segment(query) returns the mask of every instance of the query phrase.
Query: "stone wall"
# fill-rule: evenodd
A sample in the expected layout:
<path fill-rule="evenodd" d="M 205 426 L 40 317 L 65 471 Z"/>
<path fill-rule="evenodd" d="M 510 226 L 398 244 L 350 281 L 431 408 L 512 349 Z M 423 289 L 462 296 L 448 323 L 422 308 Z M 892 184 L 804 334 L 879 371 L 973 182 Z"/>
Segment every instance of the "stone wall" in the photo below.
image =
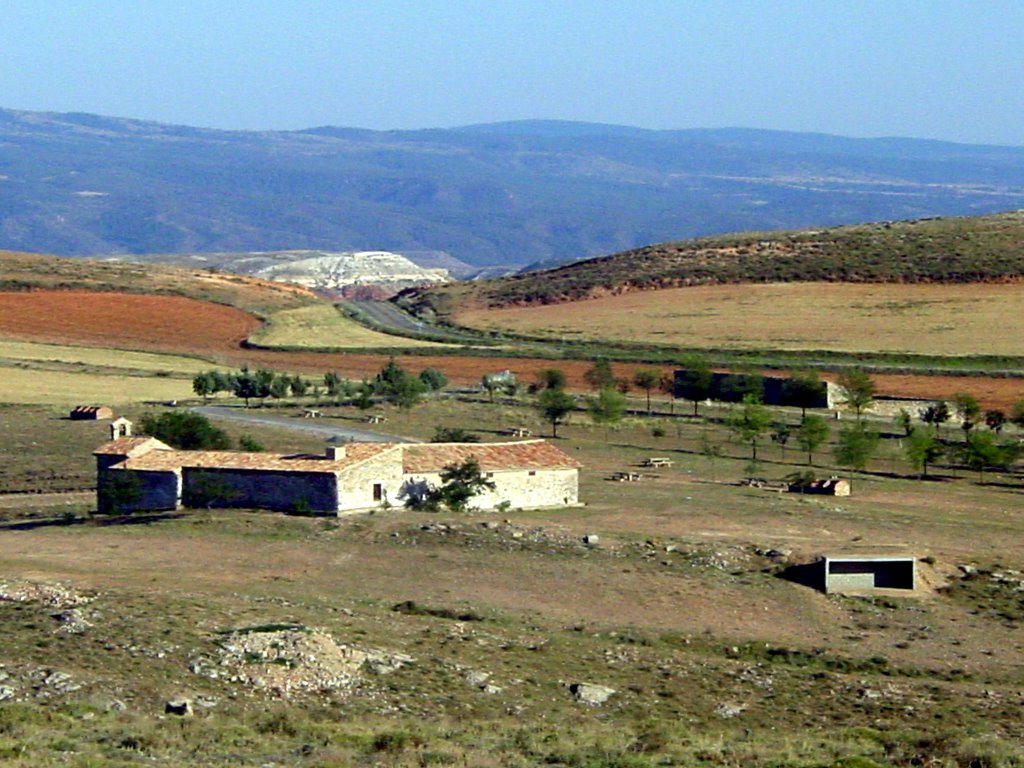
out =
<path fill-rule="evenodd" d="M 379 456 L 375 457 L 340 474 L 337 485 L 336 509 L 340 513 L 364 510 L 382 507 L 386 504 L 401 506 L 404 502 L 401 492 L 403 481 L 401 454 L 398 449 Z M 379 485 L 381 490 L 381 499 L 374 499 L 374 485 Z"/>
<path fill-rule="evenodd" d="M 578 469 L 571 468 L 529 471 L 517 470 L 485 472 L 485 477 L 495 483 L 495 490 L 482 493 L 471 500 L 470 506 L 482 509 L 492 509 L 507 501 L 510 507 L 528 509 L 544 507 L 575 505 L 579 503 L 578 488 Z M 419 494 L 430 488 L 442 485 L 439 472 L 406 476 L 403 500 L 411 494 Z"/>
<path fill-rule="evenodd" d="M 175 471 L 156 471 L 113 469 L 102 469 L 98 472 L 97 483 L 97 509 L 101 514 L 124 513 L 144 511 L 175 510 L 180 504 L 181 477 Z"/>
<path fill-rule="evenodd" d="M 336 511 L 338 498 L 337 479 L 334 474 L 327 473 L 209 468 L 187 468 L 183 468 L 183 483 L 182 498 L 186 506 L 201 507 L 247 507 L 283 511 L 306 511 L 332 513 Z"/>

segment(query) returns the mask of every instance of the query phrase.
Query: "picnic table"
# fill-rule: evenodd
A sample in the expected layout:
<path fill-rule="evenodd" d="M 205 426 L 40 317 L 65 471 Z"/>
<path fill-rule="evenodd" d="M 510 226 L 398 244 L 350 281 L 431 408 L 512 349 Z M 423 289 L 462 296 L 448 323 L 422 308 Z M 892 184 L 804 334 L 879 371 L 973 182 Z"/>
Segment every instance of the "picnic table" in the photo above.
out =
<path fill-rule="evenodd" d="M 506 433 L 511 436 L 518 437 L 531 437 L 533 433 L 530 429 L 519 427 L 506 429 Z"/>
<path fill-rule="evenodd" d="M 322 414 L 319 410 L 313 409 L 305 409 L 303 413 L 303 418 L 318 418 L 322 416 Z"/>
<path fill-rule="evenodd" d="M 644 478 L 644 475 L 640 473 L 628 471 L 627 471 L 613 473 L 610 479 L 619 482 L 634 482 L 639 481 Z"/>
<path fill-rule="evenodd" d="M 674 461 L 667 457 L 648 457 L 641 464 L 646 467 L 672 467 Z"/>
<path fill-rule="evenodd" d="M 376 414 L 371 414 L 366 417 L 366 422 L 372 424 L 378 424 L 386 422 L 386 417 L 382 415 Z"/>

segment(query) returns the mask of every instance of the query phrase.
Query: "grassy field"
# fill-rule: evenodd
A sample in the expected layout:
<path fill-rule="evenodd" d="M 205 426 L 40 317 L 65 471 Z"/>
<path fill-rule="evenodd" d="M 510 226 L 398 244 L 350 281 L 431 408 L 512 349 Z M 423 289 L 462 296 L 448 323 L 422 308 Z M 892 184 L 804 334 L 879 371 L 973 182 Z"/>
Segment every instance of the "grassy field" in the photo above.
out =
<path fill-rule="evenodd" d="M 393 336 L 369 329 L 348 318 L 331 305 L 321 304 L 274 313 L 268 318 L 264 326 L 250 336 L 249 341 L 264 347 L 278 347 L 304 349 L 385 348 L 418 348 L 447 346 L 434 342 Z"/>
<path fill-rule="evenodd" d="M 13 368 L 1 367 L 0 372 L 0 402 L 12 403 L 45 404 L 70 406 L 82 404 L 103 404 L 116 406 L 153 400 L 160 401 L 183 399 L 192 395 L 191 379 L 167 378 L 155 376 L 112 376 L 108 374 L 42 370 L 37 368 Z"/>
<path fill-rule="evenodd" d="M 1024 289 L 1016 284 L 930 285 L 808 283 L 776 283 L 693 287 L 640 292 L 544 306 L 472 309 L 455 314 L 458 323 L 485 330 L 499 329 L 542 336 L 561 341 L 587 340 L 638 341 L 707 348 L 819 350 L 854 352 L 890 352 L 936 355 L 1024 355 L 1024 341 L 1011 319 L 1024 315 Z"/>
<path fill-rule="evenodd" d="M 72 365 L 109 370 L 118 369 L 125 371 L 192 375 L 210 367 L 209 362 L 196 358 L 181 356 L 109 349 L 10 341 L 0 339 L 0 360 L 12 363 L 23 362 L 37 364 L 54 363 L 62 365 Z"/>
<path fill-rule="evenodd" d="M 666 766 L 1019 766 L 1024 604 L 1016 591 L 1024 561 L 1019 473 L 978 478 L 939 467 L 934 482 L 913 480 L 891 436 L 870 472 L 854 478 L 854 497 L 840 499 L 769 493 L 732 484 L 748 471 L 745 448 L 732 442 L 720 422 L 726 410 L 709 409 L 704 417 L 636 416 L 609 432 L 576 413 L 557 444 L 583 462 L 583 508 L 495 514 L 423 514 L 398 509 L 339 520 L 232 511 L 88 521 L 89 503 L 5 508 L 0 526 L 0 592 L 25 584 L 59 584 L 93 601 L 68 608 L 32 599 L 0 602 L 5 637 L 0 659 L 10 700 L 0 704 L 0 759 L 12 766 L 83 765 L 378 765 L 571 766 L 647 768 Z M 833 548 L 900 543 L 917 556 L 926 586 L 918 597 L 831 597 L 779 576 L 787 566 Z M 0 416 L 24 473 L 76 464 L 86 478 L 101 425 L 66 421 L 48 409 L 4 408 Z M 281 672 L 301 681 L 315 659 L 273 655 L 297 633 L 400 659 L 376 673 L 364 669 L 351 685 L 272 692 L 258 682 Z M 508 424 L 546 425 L 522 405 L 471 400 L 435 400 L 408 413 L 386 408 L 389 430 L 414 437 L 428 436 L 437 425 L 461 426 L 491 440 Z M 763 448 L 759 473 L 774 478 L 803 466 L 797 451 L 773 445 Z M 632 484 L 604 479 L 651 455 L 671 456 L 676 463 Z M 576 702 L 568 686 L 581 681 L 615 689 L 602 706 Z M 183 720 L 163 715 L 164 702 L 180 695 L 195 701 L 196 715 Z M 230 648 L 264 633 L 277 650 L 238 653 L 227 667 Z M 303 449 L 294 436 L 268 432 L 258 435 L 270 448 Z M 326 423 L 360 419 L 354 409 L 324 407 Z M 830 448 L 822 448 L 816 463 L 830 473 Z M 317 646 L 317 664 L 334 658 L 328 646 Z M 598 546 L 583 546 L 583 534 L 599 534 Z M 775 418 L 796 421 L 799 413 L 780 409 Z M 979 569 L 965 579 L 962 563 Z"/>

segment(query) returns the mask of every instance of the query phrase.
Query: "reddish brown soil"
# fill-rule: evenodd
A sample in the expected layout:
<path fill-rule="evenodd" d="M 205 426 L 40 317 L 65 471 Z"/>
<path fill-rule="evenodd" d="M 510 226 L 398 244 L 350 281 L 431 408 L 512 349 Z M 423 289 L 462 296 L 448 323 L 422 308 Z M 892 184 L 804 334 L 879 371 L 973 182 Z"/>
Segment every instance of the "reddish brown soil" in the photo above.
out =
<path fill-rule="evenodd" d="M 223 365 L 319 373 L 335 370 L 345 377 L 361 378 L 375 374 L 386 359 L 384 355 L 336 353 L 291 352 L 245 349 L 241 344 L 259 325 L 258 319 L 238 309 L 181 297 L 71 291 L 0 292 L 0 336 L 26 340 L 211 356 Z M 962 390 L 976 395 L 984 407 L 1008 409 L 1024 396 L 1024 382 L 1006 378 L 891 375 L 873 376 L 881 394 L 932 399 L 947 398 Z M 436 366 L 455 384 L 477 384 L 484 373 L 510 368 L 523 381 L 533 381 L 541 369 L 555 367 L 565 371 L 571 388 L 586 389 L 583 374 L 592 364 L 588 362 L 517 358 L 435 356 L 399 356 L 398 362 L 412 370 Z M 631 377 L 641 364 L 616 364 L 613 369 L 618 377 Z"/>

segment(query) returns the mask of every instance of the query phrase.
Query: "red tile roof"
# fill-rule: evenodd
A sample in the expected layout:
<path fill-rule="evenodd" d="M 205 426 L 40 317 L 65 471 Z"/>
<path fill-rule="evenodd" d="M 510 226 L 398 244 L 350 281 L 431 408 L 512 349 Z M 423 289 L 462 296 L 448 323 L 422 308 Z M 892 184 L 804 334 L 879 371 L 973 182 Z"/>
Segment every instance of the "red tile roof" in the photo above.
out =
<path fill-rule="evenodd" d="M 403 453 L 403 472 L 412 474 L 438 472 L 448 465 L 461 463 L 474 456 L 484 471 L 579 468 L 580 463 L 543 439 L 517 442 L 480 444 L 470 443 L 449 443 L 405 445 Z"/>
<path fill-rule="evenodd" d="M 154 450 L 165 452 L 175 450 L 156 438 L 144 436 L 136 437 L 121 437 L 103 444 L 92 453 L 96 455 L 107 455 L 140 456 Z"/>
<path fill-rule="evenodd" d="M 232 451 L 153 451 L 125 460 L 117 467 L 134 470 L 174 471 L 183 467 L 196 468 L 211 468 L 328 473 L 335 473 L 374 457 L 398 448 L 397 444 L 375 443 L 352 443 L 345 446 L 345 456 L 337 459 L 330 459 L 322 455 L 236 452 Z"/>

